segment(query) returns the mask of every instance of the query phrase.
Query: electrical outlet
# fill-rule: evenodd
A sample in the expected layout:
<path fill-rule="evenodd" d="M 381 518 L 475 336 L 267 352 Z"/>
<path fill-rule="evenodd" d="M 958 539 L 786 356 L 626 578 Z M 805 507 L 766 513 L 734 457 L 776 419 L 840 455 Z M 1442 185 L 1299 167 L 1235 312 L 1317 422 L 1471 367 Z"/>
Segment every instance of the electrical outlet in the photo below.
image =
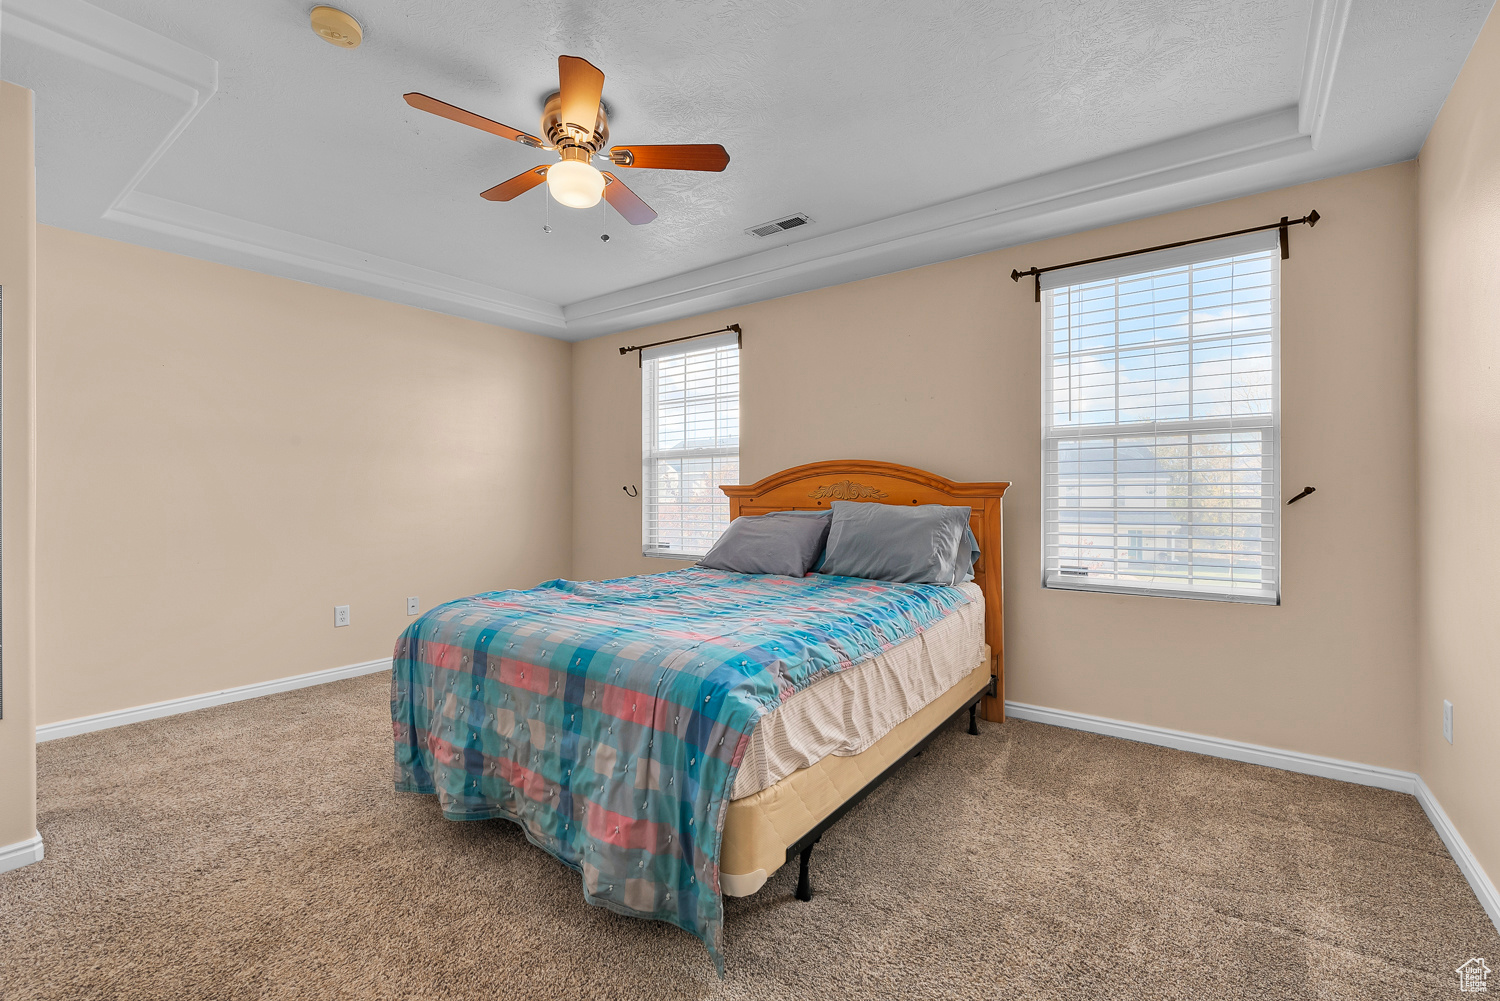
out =
<path fill-rule="evenodd" d="M 346 605 L 335 606 L 334 626 L 339 627 L 348 626 L 350 623 L 350 606 Z"/>
<path fill-rule="evenodd" d="M 1453 743 L 1453 704 L 1448 700 L 1443 700 L 1443 734 L 1446 741 L 1451 744 Z"/>
<path fill-rule="evenodd" d="M 407 599 L 407 615 L 412 616 L 419 614 L 419 598 L 416 596 L 409 596 Z"/>

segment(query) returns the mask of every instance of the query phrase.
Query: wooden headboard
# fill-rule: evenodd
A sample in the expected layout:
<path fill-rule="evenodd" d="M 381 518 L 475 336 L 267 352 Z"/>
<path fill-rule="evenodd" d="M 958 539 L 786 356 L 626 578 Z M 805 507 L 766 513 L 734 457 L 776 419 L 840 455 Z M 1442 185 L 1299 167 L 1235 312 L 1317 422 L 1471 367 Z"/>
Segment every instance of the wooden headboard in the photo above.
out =
<path fill-rule="evenodd" d="M 725 485 L 720 487 L 729 498 L 731 519 L 744 515 L 756 515 L 774 511 L 827 509 L 834 499 L 902 505 L 936 504 L 971 507 L 971 525 L 982 554 L 974 568 L 975 582 L 984 594 L 986 640 L 992 651 L 992 673 L 996 676 L 998 697 L 984 699 L 983 715 L 986 720 L 1004 722 L 1002 501 L 1008 482 L 961 483 L 915 468 L 885 462 L 861 460 L 840 460 L 813 463 L 783 470 L 750 485 Z"/>

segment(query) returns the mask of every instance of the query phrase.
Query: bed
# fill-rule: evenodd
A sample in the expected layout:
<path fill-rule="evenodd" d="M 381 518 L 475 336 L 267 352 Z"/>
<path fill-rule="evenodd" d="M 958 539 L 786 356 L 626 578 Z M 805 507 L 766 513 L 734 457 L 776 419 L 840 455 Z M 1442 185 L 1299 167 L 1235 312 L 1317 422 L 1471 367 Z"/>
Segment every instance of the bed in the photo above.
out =
<path fill-rule="evenodd" d="M 843 815 L 957 716 L 1003 721 L 1001 505 L 1006 483 L 956 483 L 917 469 L 881 462 L 839 461 L 798 466 L 745 486 L 726 486 L 732 517 L 825 508 L 840 500 L 885 504 L 967 506 L 980 553 L 971 583 L 953 587 L 879 582 L 816 574 L 801 578 L 694 569 L 602 582 L 551 581 L 536 588 L 472 596 L 432 609 L 398 639 L 391 685 L 397 789 L 437 795 L 445 816 L 457 820 L 503 818 L 516 822 L 531 841 L 580 872 L 587 901 L 625 914 L 667 921 L 700 936 L 722 975 L 722 896 L 754 893 L 783 863 L 801 859 L 797 898 L 811 899 L 809 863 L 813 845 Z"/>

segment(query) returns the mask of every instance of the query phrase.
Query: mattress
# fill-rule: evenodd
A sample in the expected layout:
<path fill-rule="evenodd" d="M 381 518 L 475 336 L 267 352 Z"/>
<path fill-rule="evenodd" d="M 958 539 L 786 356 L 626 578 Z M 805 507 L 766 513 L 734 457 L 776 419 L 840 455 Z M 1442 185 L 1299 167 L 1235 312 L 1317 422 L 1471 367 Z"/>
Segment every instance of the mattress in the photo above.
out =
<path fill-rule="evenodd" d="M 957 586 L 970 600 L 920 632 L 888 650 L 847 670 L 832 672 L 791 696 L 756 725 L 732 788 L 731 800 L 748 797 L 831 755 L 852 756 L 867 750 L 894 728 L 946 692 L 988 657 L 984 657 L 984 612 L 982 591 L 973 582 Z"/>
<path fill-rule="evenodd" d="M 990 683 L 990 649 L 982 645 L 980 662 L 954 685 L 865 750 L 852 756 L 830 755 L 749 796 L 731 801 L 725 815 L 721 860 L 721 886 L 724 893 L 735 897 L 753 894 L 786 860 L 786 850 L 897 760 Z"/>

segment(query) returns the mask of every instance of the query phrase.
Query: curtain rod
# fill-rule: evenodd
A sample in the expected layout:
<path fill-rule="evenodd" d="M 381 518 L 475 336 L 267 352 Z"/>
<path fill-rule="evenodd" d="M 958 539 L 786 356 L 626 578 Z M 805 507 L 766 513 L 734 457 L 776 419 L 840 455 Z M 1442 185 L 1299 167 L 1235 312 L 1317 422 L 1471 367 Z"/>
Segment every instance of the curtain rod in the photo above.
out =
<path fill-rule="evenodd" d="M 1012 279 L 1018 282 L 1021 277 L 1032 276 L 1036 281 L 1036 301 L 1041 302 L 1040 276 L 1052 271 L 1123 258 L 1256 232 L 1276 229 L 1280 230 L 1280 242 L 1281 260 L 1290 259 L 1288 231 L 1289 226 L 1303 224 L 1313 227 L 1321 217 L 1315 209 L 1305 216 L 1294 220 L 1284 217 L 1274 223 L 1126 252 L 1039 268 L 1033 267 L 1025 271 L 1015 270 L 1011 272 Z"/>
<path fill-rule="evenodd" d="M 730 324 L 723 328 L 698 334 L 664 340 L 643 345 L 635 345 L 620 347 L 619 351 L 622 356 L 632 352 L 640 352 L 649 348 L 712 335 L 727 332 L 736 332 L 738 345 L 742 348 L 742 331 L 739 324 Z M 641 359 L 638 355 L 638 365 L 642 364 Z"/>

